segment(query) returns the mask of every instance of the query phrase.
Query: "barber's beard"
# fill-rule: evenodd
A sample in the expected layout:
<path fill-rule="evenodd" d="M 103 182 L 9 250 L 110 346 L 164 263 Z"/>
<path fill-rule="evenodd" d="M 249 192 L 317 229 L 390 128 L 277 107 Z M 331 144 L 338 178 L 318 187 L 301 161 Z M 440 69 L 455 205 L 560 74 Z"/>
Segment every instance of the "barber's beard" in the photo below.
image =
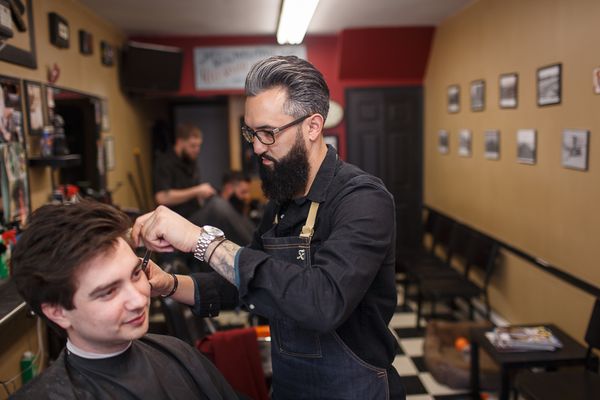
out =
<path fill-rule="evenodd" d="M 279 203 L 283 203 L 296 197 L 305 191 L 310 167 L 309 165 L 306 147 L 303 140 L 301 132 L 298 131 L 295 143 L 286 156 L 285 156 L 278 161 L 265 154 L 261 155 L 263 157 L 273 161 L 273 167 L 270 168 L 261 163 L 259 168 L 259 172 L 262 182 L 262 189 L 266 197 Z"/>

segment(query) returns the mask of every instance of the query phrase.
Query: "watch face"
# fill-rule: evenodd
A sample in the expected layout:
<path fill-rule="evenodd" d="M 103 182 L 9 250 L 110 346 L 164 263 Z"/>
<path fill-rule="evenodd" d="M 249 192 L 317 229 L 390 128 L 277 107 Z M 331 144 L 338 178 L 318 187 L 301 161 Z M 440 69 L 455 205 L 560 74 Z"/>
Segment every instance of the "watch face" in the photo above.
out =
<path fill-rule="evenodd" d="M 216 237 L 224 236 L 224 232 L 220 229 L 209 225 L 205 225 L 202 229 L 208 234 L 213 236 Z"/>

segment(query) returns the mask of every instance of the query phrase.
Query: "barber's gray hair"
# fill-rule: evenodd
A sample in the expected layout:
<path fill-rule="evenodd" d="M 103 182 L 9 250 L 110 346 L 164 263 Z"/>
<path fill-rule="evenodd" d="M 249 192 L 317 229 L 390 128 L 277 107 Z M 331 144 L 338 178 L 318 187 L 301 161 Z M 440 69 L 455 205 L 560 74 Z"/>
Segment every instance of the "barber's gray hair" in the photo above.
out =
<path fill-rule="evenodd" d="M 322 115 L 326 120 L 329 108 L 329 89 L 321 73 L 309 62 L 294 56 L 274 56 L 258 62 L 250 69 L 245 82 L 245 91 L 247 96 L 255 96 L 266 90 L 277 87 L 287 88 L 288 97 L 283 110 L 286 114 L 299 118 L 305 115 L 317 113 Z"/>

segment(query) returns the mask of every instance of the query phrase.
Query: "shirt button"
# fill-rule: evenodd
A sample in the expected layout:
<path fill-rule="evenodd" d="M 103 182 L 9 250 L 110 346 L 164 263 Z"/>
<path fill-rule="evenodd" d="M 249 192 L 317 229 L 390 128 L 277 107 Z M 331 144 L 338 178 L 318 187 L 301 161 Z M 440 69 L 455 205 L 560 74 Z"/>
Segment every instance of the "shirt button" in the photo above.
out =
<path fill-rule="evenodd" d="M 249 304 L 249 308 L 250 310 L 254 310 L 255 309 L 255 305 L 253 304 Z"/>

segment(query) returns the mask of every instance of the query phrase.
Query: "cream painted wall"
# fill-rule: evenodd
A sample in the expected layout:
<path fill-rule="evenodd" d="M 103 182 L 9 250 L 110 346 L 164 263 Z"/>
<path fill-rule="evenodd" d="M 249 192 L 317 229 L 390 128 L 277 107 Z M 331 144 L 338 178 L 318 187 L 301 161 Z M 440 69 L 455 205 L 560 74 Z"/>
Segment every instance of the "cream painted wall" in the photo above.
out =
<path fill-rule="evenodd" d="M 600 2 L 593 0 L 479 0 L 461 13 L 446 21 L 437 30 L 425 80 L 425 148 L 424 197 L 425 203 L 535 256 L 543 258 L 567 272 L 596 286 L 600 286 L 600 209 L 600 144 L 596 137 L 600 132 L 600 97 L 592 91 L 592 69 L 600 65 L 600 38 L 597 18 L 600 13 Z M 491 306 L 512 323 L 553 321 L 582 341 L 594 298 L 505 252 L 501 266 L 493 281 L 491 292 Z M 583 172 L 561 167 L 561 135 L 564 128 L 590 129 L 589 171 Z M 539 108 L 536 104 L 536 68 L 554 63 L 562 63 L 562 104 Z M 516 129 L 533 128 L 537 130 L 537 163 L 533 166 L 516 163 Z M 518 109 L 499 109 L 498 80 L 500 73 L 519 73 Z M 469 111 L 469 82 L 483 78 L 486 83 L 485 111 L 480 112 Z M 485 129 L 500 129 L 500 159 L 496 161 L 485 160 L 483 134 Z M 462 127 L 473 131 L 473 156 L 466 158 L 458 156 L 458 131 Z M 459 84 L 461 89 L 461 112 L 454 114 L 447 113 L 446 90 L 450 84 Z M 437 151 L 437 132 L 441 129 L 450 130 L 450 153 L 444 156 Z"/>
<path fill-rule="evenodd" d="M 123 95 L 119 87 L 117 67 L 106 67 L 100 64 L 99 41 L 104 39 L 117 48 L 126 39 L 123 33 L 94 15 L 76 0 L 33 0 L 33 8 L 38 68 L 34 70 L 16 65 L 0 61 L 0 74 L 25 79 L 47 83 L 46 67 L 56 63 L 61 71 L 57 85 L 63 87 L 87 93 L 108 100 L 110 123 L 110 131 L 104 133 L 115 137 L 116 169 L 108 173 L 108 188 L 114 188 L 120 181 L 124 185 L 114 194 L 115 203 L 124 207 L 137 207 L 126 173 L 130 171 L 137 177 L 133 155 L 134 148 L 139 148 L 142 155 L 142 163 L 146 178 L 146 183 L 150 185 L 150 126 L 153 120 L 145 116 L 155 116 L 164 110 L 157 110 L 156 102 L 134 102 Z M 0 380 L 6 381 L 19 374 L 19 359 L 25 350 L 31 350 L 37 353 L 37 345 L 34 319 L 24 317 L 24 312 L 4 323 L 1 328 L 3 343 L 0 349 Z M 36 208 L 45 203 L 51 191 L 50 170 L 45 168 L 29 168 L 32 207 Z M 57 12 L 68 20 L 71 34 L 71 44 L 69 49 L 58 49 L 49 43 L 48 12 Z M 92 33 L 94 38 L 94 54 L 89 56 L 80 55 L 78 48 L 78 29 L 84 29 Z M 19 332 L 18 340 L 11 339 L 10 332 Z M 6 398 L 5 392 L 0 392 L 0 399 Z M 20 386 L 20 380 L 16 380 L 16 386 Z"/>
<path fill-rule="evenodd" d="M 62 71 L 56 85 L 94 95 L 108 100 L 110 124 L 110 131 L 103 133 L 115 137 L 115 149 L 116 169 L 108 173 L 108 188 L 114 188 L 120 181 L 124 184 L 115 194 L 114 199 L 117 204 L 126 207 L 133 207 L 137 205 L 127 179 L 127 171 L 131 171 L 137 177 L 133 153 L 133 148 L 140 148 L 147 185 L 150 183 L 150 153 L 151 149 L 150 132 L 151 119 L 146 118 L 147 112 L 143 106 L 124 96 L 119 87 L 117 66 L 105 67 L 100 63 L 100 40 L 105 40 L 117 49 L 124 42 L 125 36 L 121 31 L 98 17 L 76 0 L 33 0 L 33 6 L 38 68 L 35 70 L 0 61 L 0 74 L 47 83 L 46 67 L 56 63 Z M 49 43 L 48 12 L 56 12 L 64 17 L 69 23 L 71 39 L 69 49 L 59 49 Z M 42 168 L 30 168 L 30 180 L 32 204 L 35 209 L 46 202 L 50 192 L 50 171 Z M 78 29 L 84 29 L 93 34 L 94 55 L 89 56 L 79 54 Z"/>

